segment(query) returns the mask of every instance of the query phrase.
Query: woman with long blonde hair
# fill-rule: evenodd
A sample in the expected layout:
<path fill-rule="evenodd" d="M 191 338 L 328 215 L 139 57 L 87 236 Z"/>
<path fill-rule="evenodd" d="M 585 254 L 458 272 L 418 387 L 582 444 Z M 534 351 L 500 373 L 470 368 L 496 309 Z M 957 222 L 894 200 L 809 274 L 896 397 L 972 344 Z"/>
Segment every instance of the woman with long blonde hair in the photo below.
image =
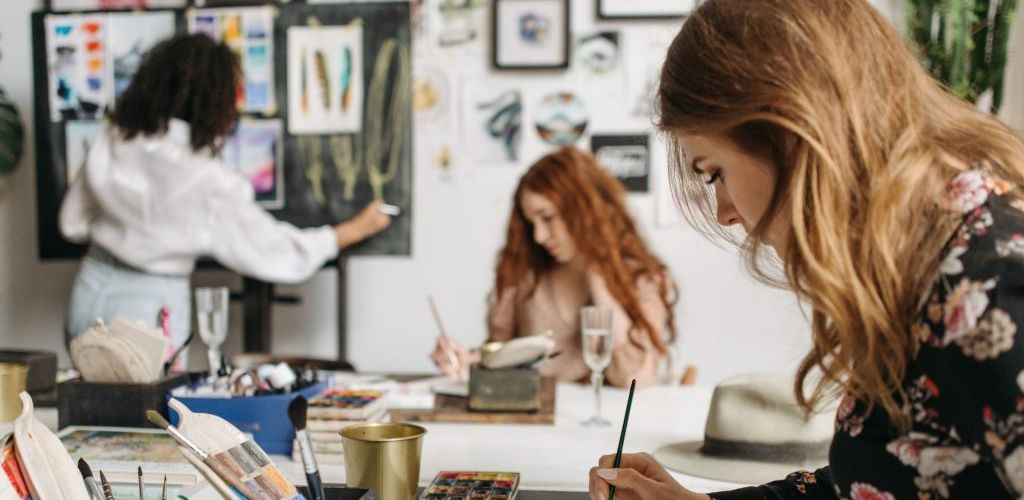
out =
<path fill-rule="evenodd" d="M 494 290 L 491 295 L 488 316 L 489 341 L 502 341 L 552 330 L 559 355 L 541 365 L 541 373 L 565 381 L 587 381 L 591 373 L 583 360 L 578 314 L 581 306 L 591 304 L 613 310 L 613 347 L 611 363 L 603 374 L 610 385 L 627 386 L 634 377 L 641 386 L 654 382 L 675 333 L 672 308 L 677 294 L 666 267 L 644 244 L 626 207 L 624 190 L 620 182 L 605 171 L 591 154 L 569 147 L 564 147 L 538 160 L 521 178 L 515 192 L 504 246 L 499 253 Z M 452 349 L 466 367 L 473 358 L 461 347 L 448 340 L 451 345 L 439 345 L 432 358 L 445 373 L 454 372 L 443 349 Z"/>
<path fill-rule="evenodd" d="M 697 226 L 730 238 L 729 226 L 741 225 L 747 236 L 737 241 L 757 276 L 790 287 L 810 309 L 813 347 L 800 364 L 794 391 L 807 412 L 834 396 L 842 396 L 828 467 L 752 488 L 709 494 L 714 499 L 809 498 L 887 499 L 1016 498 L 1024 494 L 1024 334 L 1018 325 L 1024 323 L 1024 143 L 1011 129 L 950 94 L 924 72 L 898 32 L 864 0 L 706 0 L 688 17 L 667 53 L 659 88 L 660 126 L 669 138 L 674 186 L 680 206 Z M 626 455 L 621 469 L 610 469 L 611 457 L 603 457 L 591 473 L 591 497 L 606 498 L 609 485 L 617 486 L 616 499 L 709 498 L 682 488 L 649 455 Z"/>

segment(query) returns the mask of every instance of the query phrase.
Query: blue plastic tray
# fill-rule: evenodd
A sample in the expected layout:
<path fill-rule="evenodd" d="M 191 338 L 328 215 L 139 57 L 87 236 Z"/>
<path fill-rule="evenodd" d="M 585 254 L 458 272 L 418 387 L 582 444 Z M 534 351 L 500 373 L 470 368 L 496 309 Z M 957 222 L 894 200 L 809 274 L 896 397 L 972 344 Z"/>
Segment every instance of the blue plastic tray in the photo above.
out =
<path fill-rule="evenodd" d="M 229 398 L 187 397 L 176 398 L 194 412 L 213 414 L 225 419 L 243 432 L 252 434 L 255 442 L 268 454 L 291 456 L 295 432 L 287 413 L 287 409 L 291 401 L 300 394 L 310 399 L 329 387 L 327 382 L 321 382 L 294 393 Z M 171 424 L 177 425 L 179 418 L 176 412 L 169 410 Z M 172 396 L 168 392 L 168 400 Z"/>

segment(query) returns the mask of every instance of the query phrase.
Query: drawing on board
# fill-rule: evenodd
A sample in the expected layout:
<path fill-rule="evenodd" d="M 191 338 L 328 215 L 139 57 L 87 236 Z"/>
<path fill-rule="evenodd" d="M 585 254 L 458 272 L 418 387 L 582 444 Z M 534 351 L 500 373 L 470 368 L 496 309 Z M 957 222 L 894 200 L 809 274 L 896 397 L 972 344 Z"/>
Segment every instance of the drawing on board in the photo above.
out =
<path fill-rule="evenodd" d="M 463 108 L 464 144 L 465 154 L 469 162 L 487 165 L 515 163 L 519 157 L 521 141 L 521 124 L 523 108 L 521 91 L 504 87 L 490 83 L 464 84 L 465 91 Z"/>
<path fill-rule="evenodd" d="M 362 127 L 363 105 L 363 29 L 361 24 L 354 23 L 346 26 L 294 27 L 288 28 L 288 131 L 293 134 L 322 134 L 359 132 Z"/>
<path fill-rule="evenodd" d="M 68 187 L 72 183 L 85 163 L 92 144 L 103 133 L 104 127 L 103 122 L 98 120 L 72 120 L 65 123 L 66 149 L 66 177 Z"/>
<path fill-rule="evenodd" d="M 560 146 L 574 144 L 584 133 L 588 125 L 589 117 L 585 106 L 582 100 L 572 93 L 568 92 L 557 92 L 546 96 L 540 101 L 537 110 L 535 127 L 542 140 L 551 145 Z"/>
<path fill-rule="evenodd" d="M 225 42 L 238 56 L 244 77 L 243 94 L 240 99 L 240 109 L 247 112 L 273 114 L 278 110 L 274 91 L 273 36 L 274 10 L 270 7 L 240 7 L 238 8 L 222 8 L 198 9 L 189 11 L 187 21 L 189 32 L 206 34 L 216 41 Z"/>
<path fill-rule="evenodd" d="M 111 86 L 106 55 L 106 20 L 104 15 L 52 15 L 45 18 L 49 95 L 52 122 L 59 122 L 66 119 L 98 119 L 106 108 L 109 99 Z"/>
<path fill-rule="evenodd" d="M 384 200 L 384 187 L 397 178 L 406 129 L 409 127 L 407 113 L 411 99 L 411 92 L 406 91 L 411 87 L 411 59 L 407 46 L 400 44 L 396 38 L 387 38 L 381 45 L 376 58 L 367 98 L 364 160 L 366 164 L 367 176 L 376 200 Z M 385 104 L 389 86 L 392 90 L 390 103 Z"/>
<path fill-rule="evenodd" d="M 113 94 L 112 104 L 126 90 L 147 52 L 159 42 L 175 35 L 175 25 L 174 14 L 170 12 L 140 12 L 136 13 L 112 13 L 107 16 L 107 28 L 110 52 L 109 57 L 110 61 L 109 66 L 112 70 Z"/>
<path fill-rule="evenodd" d="M 252 119 L 245 119 L 240 121 L 235 131 L 225 144 L 222 153 L 225 166 L 242 175 L 251 183 L 257 202 L 266 208 L 274 209 L 283 207 L 285 201 L 283 179 L 284 172 L 283 151 L 283 125 L 279 119 L 260 120 Z"/>

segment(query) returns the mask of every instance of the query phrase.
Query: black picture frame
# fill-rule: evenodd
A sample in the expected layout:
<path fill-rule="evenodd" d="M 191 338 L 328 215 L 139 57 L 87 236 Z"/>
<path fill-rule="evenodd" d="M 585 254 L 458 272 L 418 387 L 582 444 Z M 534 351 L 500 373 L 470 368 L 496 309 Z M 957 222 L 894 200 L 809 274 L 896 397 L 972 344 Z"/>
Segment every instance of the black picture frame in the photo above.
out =
<path fill-rule="evenodd" d="M 629 193 L 648 193 L 650 189 L 651 152 L 650 147 L 650 135 L 642 133 L 622 134 L 612 134 L 594 133 L 591 137 L 591 150 L 603 168 L 620 181 Z"/>
<path fill-rule="evenodd" d="M 655 14 L 646 13 L 628 14 L 608 14 L 605 8 L 606 4 L 612 0 L 595 0 L 595 6 L 597 18 L 601 20 L 626 21 L 632 20 L 641 21 L 659 21 L 685 19 L 689 12 L 679 14 L 675 13 Z M 624 0 L 615 0 L 619 2 Z"/>
<path fill-rule="evenodd" d="M 492 5 L 491 45 L 491 61 L 494 68 L 500 70 L 550 70 L 567 69 L 570 63 L 571 51 L 571 11 L 570 0 L 546 0 L 553 4 L 560 4 L 564 19 L 555 24 L 562 29 L 561 38 L 563 47 L 560 53 L 560 59 L 549 64 L 527 63 L 519 64 L 503 62 L 500 56 L 502 48 L 500 43 L 502 22 L 501 15 L 502 5 L 519 3 L 523 0 L 494 0 Z"/>

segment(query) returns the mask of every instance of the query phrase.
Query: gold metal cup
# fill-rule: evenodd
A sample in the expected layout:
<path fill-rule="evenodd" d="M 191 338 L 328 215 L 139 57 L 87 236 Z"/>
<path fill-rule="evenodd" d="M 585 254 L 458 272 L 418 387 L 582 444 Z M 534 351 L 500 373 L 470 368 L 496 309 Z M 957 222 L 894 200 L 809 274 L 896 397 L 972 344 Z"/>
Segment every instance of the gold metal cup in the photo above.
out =
<path fill-rule="evenodd" d="M 371 489 L 383 500 L 411 500 L 416 498 L 418 486 L 423 437 L 427 430 L 419 426 L 402 423 L 368 423 L 348 426 L 340 431 L 344 449 L 346 480 L 348 486 Z"/>
<path fill-rule="evenodd" d="M 25 391 L 26 387 L 28 368 L 24 364 L 8 363 L 0 363 L 0 425 L 14 421 L 20 415 L 22 408 L 22 404 L 19 397 L 21 392 Z"/>

